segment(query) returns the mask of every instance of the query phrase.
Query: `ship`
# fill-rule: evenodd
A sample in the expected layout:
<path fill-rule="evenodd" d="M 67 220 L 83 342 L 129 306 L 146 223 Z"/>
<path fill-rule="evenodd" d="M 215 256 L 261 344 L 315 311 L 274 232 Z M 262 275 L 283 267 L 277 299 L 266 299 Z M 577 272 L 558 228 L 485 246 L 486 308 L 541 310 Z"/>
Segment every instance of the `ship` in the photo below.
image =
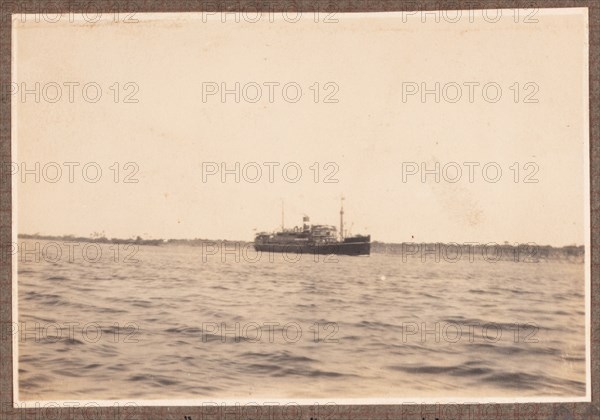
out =
<path fill-rule="evenodd" d="M 262 232 L 255 234 L 254 247 L 257 252 L 334 255 L 348 255 L 353 256 L 370 255 L 370 235 L 348 235 L 344 228 L 344 220 L 343 197 L 340 212 L 340 228 L 338 233 L 336 226 L 330 225 L 311 225 L 309 216 L 304 215 L 302 225 L 286 229 L 284 225 L 284 212 L 282 206 L 282 221 L 281 230 L 272 233 Z"/>

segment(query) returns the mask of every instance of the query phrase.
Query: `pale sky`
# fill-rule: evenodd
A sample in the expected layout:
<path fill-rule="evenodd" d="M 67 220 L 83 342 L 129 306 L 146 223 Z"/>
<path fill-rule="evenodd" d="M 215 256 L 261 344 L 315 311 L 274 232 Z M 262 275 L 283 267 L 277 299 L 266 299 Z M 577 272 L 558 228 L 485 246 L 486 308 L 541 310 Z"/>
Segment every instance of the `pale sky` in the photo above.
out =
<path fill-rule="evenodd" d="M 219 16 L 203 21 L 201 14 L 137 15 L 138 23 L 75 23 L 13 22 L 14 82 L 31 90 L 39 81 L 47 98 L 54 98 L 53 82 L 63 87 L 61 99 L 52 104 L 42 95 L 38 104 L 33 95 L 13 95 L 13 160 L 30 168 L 55 162 L 64 168 L 57 183 L 16 178 L 18 233 L 89 235 L 103 230 L 108 237 L 197 238 L 252 240 L 255 231 L 272 230 L 281 224 L 281 200 L 285 201 L 287 227 L 300 223 L 306 213 L 314 223 L 339 225 L 339 197 L 344 194 L 347 226 L 355 233 L 370 233 L 373 240 L 392 242 L 531 242 L 556 245 L 585 244 L 588 167 L 587 9 L 571 9 L 566 13 L 538 11 L 536 23 L 516 23 L 508 9 L 498 23 L 485 22 L 478 12 L 455 23 L 385 13 L 336 15 L 337 23 L 315 23 L 312 14 L 293 24 L 280 18 L 222 23 Z M 218 175 L 202 179 L 202 162 L 225 163 L 229 168 L 257 161 L 264 170 L 258 183 L 221 181 Z M 460 163 L 464 172 L 457 183 L 412 175 L 403 183 L 403 162 L 434 164 Z M 203 82 L 233 89 L 237 81 L 254 97 L 253 82 L 262 87 L 262 98 L 254 103 L 228 95 L 224 104 L 219 94 L 203 98 Z M 454 103 L 441 97 L 438 104 L 430 93 L 423 104 L 419 93 L 403 98 L 403 84 L 433 89 L 437 81 L 454 98 L 456 85 L 462 86 L 462 97 Z M 97 183 L 85 182 L 80 171 L 87 162 L 96 162 L 104 172 Z M 297 183 L 285 182 L 280 167 L 291 161 L 300 165 L 303 174 Z M 85 102 L 80 87 L 92 81 L 102 88 L 102 97 L 95 103 Z M 480 168 L 493 161 L 503 170 L 498 183 L 484 181 Z M 297 103 L 285 102 L 280 86 L 296 82 L 303 90 Z M 486 101 L 480 88 L 490 82 L 503 89 L 497 102 Z M 126 162 L 136 162 L 138 183 L 123 183 Z M 337 183 L 323 183 L 326 162 L 335 163 Z M 337 103 L 324 103 L 327 82 L 335 83 Z M 135 103 L 124 103 L 127 82 L 136 84 Z M 463 162 L 479 162 L 471 184 Z M 273 183 L 269 183 L 266 162 L 278 162 Z M 80 162 L 70 184 L 66 162 Z M 268 100 L 268 82 L 276 82 L 273 103 Z M 120 163 L 119 183 L 114 182 L 113 162 Z M 537 183 L 522 182 L 535 167 Z M 69 102 L 68 82 L 75 82 L 73 103 Z M 477 83 L 472 103 L 468 99 L 470 82 Z M 320 166 L 319 182 L 314 183 L 314 162 Z M 514 181 L 514 162 L 520 167 L 518 183 Z M 314 100 L 314 83 L 319 83 L 318 104 Z M 118 104 L 114 99 L 115 83 L 119 83 Z M 538 103 L 524 103 L 529 93 Z"/>

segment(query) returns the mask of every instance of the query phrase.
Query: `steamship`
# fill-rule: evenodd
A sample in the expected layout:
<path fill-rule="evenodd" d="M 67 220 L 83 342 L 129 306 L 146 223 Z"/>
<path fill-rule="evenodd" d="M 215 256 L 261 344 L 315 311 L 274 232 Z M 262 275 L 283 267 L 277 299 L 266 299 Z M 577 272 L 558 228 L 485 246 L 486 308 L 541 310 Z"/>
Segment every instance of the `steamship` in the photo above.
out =
<path fill-rule="evenodd" d="M 334 225 L 311 225 L 309 217 L 305 215 L 303 219 L 303 225 L 288 229 L 284 228 L 282 207 L 282 223 L 281 230 L 273 233 L 260 232 L 256 235 L 254 245 L 255 251 L 268 252 L 310 254 L 345 255 L 370 255 L 370 235 L 364 235 L 346 236 L 344 229 L 344 220 L 343 197 L 340 212 L 340 229 L 339 233 Z"/>

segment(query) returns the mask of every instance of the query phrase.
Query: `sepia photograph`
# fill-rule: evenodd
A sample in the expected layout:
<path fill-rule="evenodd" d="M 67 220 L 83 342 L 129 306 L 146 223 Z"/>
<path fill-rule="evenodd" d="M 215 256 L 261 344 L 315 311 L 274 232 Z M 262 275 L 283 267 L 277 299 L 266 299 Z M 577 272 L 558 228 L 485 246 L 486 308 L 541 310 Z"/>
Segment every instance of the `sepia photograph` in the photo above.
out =
<path fill-rule="evenodd" d="M 64 14 L 44 3 L 11 16 L 11 82 L 1 93 L 11 103 L 10 158 L 0 170 L 11 187 L 12 241 L 2 246 L 2 259 L 12 270 L 12 321 L 3 332 L 12 344 L 13 407 L 121 407 L 164 406 L 234 407 L 235 418 L 348 419 L 335 408 L 341 405 L 480 404 L 472 414 L 413 410 L 414 418 L 538 418 L 509 411 L 503 403 L 571 403 L 591 401 L 591 285 L 589 51 L 587 7 L 342 12 L 328 3 L 302 10 L 289 3 L 272 8 L 212 6 L 199 12 L 138 12 L 125 8 L 82 8 Z M 269 417 L 264 407 L 282 407 L 282 416 Z M 355 414 L 353 418 L 400 418 L 392 416 Z M 193 414 L 173 418 L 203 418 Z"/>

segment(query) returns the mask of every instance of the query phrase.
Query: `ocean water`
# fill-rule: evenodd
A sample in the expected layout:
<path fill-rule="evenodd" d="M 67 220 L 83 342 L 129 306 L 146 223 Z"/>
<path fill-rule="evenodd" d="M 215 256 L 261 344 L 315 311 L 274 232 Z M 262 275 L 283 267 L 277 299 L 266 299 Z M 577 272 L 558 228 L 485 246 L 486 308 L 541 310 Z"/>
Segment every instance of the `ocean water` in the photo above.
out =
<path fill-rule="evenodd" d="M 124 399 L 307 398 L 355 398 L 579 396 L 585 395 L 584 264 L 560 260 L 534 262 L 463 260 L 453 263 L 375 253 L 368 257 L 304 256 L 294 262 L 280 254 L 263 256 L 256 262 L 254 252 L 217 252 L 213 249 L 187 245 L 141 246 L 137 250 L 120 245 L 103 245 L 96 262 L 96 247 L 75 247 L 70 255 L 68 246 L 37 242 L 45 253 L 37 263 L 32 254 L 18 262 L 19 344 L 19 392 L 22 400 Z M 27 249 L 36 249 L 34 240 L 26 240 Z"/>

